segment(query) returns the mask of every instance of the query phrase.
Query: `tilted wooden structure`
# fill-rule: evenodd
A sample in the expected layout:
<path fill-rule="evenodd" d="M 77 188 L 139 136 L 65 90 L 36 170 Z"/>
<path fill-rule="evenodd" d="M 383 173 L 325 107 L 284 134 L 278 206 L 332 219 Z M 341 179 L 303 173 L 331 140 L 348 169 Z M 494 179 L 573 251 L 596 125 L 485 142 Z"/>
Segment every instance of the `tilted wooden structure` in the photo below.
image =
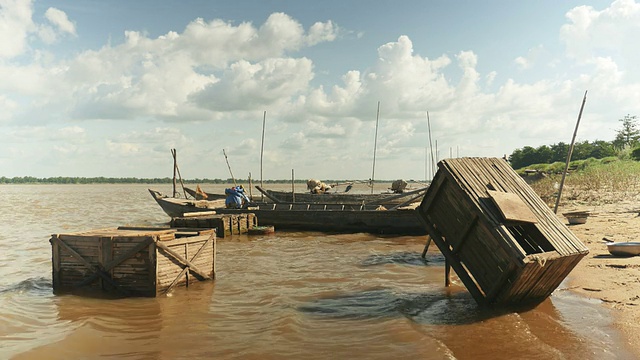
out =
<path fill-rule="evenodd" d="M 442 160 L 430 187 L 417 211 L 427 227 L 429 238 L 425 251 L 432 239 L 446 258 L 447 274 L 451 266 L 477 302 L 483 305 L 507 305 L 542 301 L 554 291 L 582 258 L 588 253 L 588 249 L 564 224 L 503 158 L 463 158 Z"/>
<path fill-rule="evenodd" d="M 53 234 L 50 240 L 52 246 L 53 288 L 56 292 L 80 290 L 95 290 L 107 292 L 116 292 L 126 296 L 155 296 L 168 292 L 176 286 L 187 286 L 194 281 L 213 280 L 215 276 L 216 239 L 214 229 L 198 231 L 182 231 L 175 229 L 130 228 L 120 227 L 65 234 Z"/>

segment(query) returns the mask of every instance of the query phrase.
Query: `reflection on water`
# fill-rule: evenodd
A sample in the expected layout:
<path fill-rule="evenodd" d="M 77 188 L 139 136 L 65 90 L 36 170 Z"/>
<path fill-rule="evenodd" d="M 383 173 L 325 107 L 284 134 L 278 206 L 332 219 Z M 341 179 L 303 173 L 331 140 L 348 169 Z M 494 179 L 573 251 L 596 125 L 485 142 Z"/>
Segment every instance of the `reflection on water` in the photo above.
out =
<path fill-rule="evenodd" d="M 322 359 L 334 358 L 367 359 L 409 358 L 430 359 L 620 359 L 629 358 L 611 328 L 608 314 L 598 305 L 561 291 L 533 309 L 504 311 L 479 308 L 462 286 L 444 287 L 444 259 L 433 246 L 425 259 L 420 256 L 425 243 L 424 237 L 326 234 L 315 232 L 281 232 L 268 236 L 239 236 L 218 240 L 218 277 L 214 282 L 198 283 L 157 298 L 128 298 L 112 299 L 94 296 L 54 295 L 51 289 L 51 252 L 48 240 L 51 234 L 131 224 L 149 226 L 166 224 L 168 219 L 141 185 L 75 186 L 2 186 L 0 193 L 2 223 L 0 228 L 0 358 L 31 359 L 105 358 L 148 359 L 222 358 L 227 359 Z M 157 188 L 168 193 L 170 188 Z"/>
<path fill-rule="evenodd" d="M 408 252 L 399 252 L 384 254 L 377 254 L 371 255 L 362 261 L 362 266 L 371 266 L 385 264 L 395 264 L 414 265 L 418 266 L 422 265 L 443 266 L 445 259 L 441 253 L 427 253 L 424 259 L 420 253 L 412 252 Z"/>

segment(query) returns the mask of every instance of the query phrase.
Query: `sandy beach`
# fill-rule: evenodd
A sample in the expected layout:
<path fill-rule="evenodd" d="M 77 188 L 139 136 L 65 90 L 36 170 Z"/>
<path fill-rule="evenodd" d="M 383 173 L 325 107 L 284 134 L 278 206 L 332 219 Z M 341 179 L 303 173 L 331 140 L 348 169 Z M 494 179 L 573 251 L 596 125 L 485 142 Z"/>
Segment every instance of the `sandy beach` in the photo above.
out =
<path fill-rule="evenodd" d="M 591 214 L 584 225 L 567 225 L 591 251 L 576 267 L 567 278 L 569 290 L 592 299 L 600 300 L 604 306 L 610 308 L 615 317 L 614 324 L 621 331 L 630 348 L 640 359 L 640 257 L 614 257 L 609 252 L 604 239 L 612 240 L 617 242 L 640 241 L 639 231 L 640 227 L 640 198 L 636 196 L 625 196 L 623 201 L 598 201 L 602 204 L 593 205 L 594 201 L 566 201 L 558 210 L 558 215 L 568 224 L 567 219 L 561 214 L 575 210 L 589 210 Z"/>

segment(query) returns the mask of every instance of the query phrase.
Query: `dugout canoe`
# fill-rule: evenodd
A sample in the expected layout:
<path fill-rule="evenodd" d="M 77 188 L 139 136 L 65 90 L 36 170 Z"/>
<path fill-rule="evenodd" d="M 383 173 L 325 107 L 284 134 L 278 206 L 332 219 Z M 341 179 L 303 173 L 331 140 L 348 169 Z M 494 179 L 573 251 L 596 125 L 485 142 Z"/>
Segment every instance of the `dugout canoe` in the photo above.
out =
<path fill-rule="evenodd" d="M 170 197 L 165 195 L 160 192 L 150 189 L 148 190 L 154 199 L 166 214 L 173 218 L 178 217 L 182 217 L 186 214 L 207 212 L 211 213 L 217 208 L 224 206 L 224 200 L 216 200 L 212 201 L 206 200 L 199 200 L 176 198 Z"/>
<path fill-rule="evenodd" d="M 422 198 L 420 195 L 426 193 L 427 187 L 401 193 L 377 193 L 373 194 L 365 193 L 335 192 L 330 192 L 321 194 L 305 193 L 293 193 L 290 191 L 281 191 L 265 189 L 261 189 L 256 185 L 257 189 L 276 202 L 289 203 L 322 204 L 375 204 L 394 205 L 403 203 L 412 197 L 414 202 L 420 202 Z"/>
<path fill-rule="evenodd" d="M 210 214 L 214 211 L 218 214 L 231 214 L 254 213 L 258 219 L 258 223 L 262 226 L 270 225 L 279 230 L 285 229 L 348 233 L 363 232 L 382 234 L 407 235 L 426 235 L 426 230 L 414 208 L 409 207 L 401 208 L 387 208 L 378 205 L 336 204 L 267 203 L 253 204 L 245 209 L 228 209 L 203 200 L 198 201 L 170 198 L 156 191 L 148 189 L 152 196 L 165 212 L 172 218 L 187 216 L 193 216 Z"/>

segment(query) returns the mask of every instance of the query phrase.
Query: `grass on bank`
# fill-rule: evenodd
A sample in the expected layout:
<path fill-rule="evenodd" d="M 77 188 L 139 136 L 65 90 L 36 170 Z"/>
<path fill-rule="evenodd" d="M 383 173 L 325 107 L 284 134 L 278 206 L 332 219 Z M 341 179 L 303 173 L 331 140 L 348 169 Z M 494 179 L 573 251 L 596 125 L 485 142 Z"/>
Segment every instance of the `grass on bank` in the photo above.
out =
<path fill-rule="evenodd" d="M 615 157 L 599 159 L 593 158 L 571 162 L 565 181 L 561 201 L 576 201 L 588 205 L 594 205 L 619 202 L 625 200 L 638 197 L 640 192 L 640 162 L 632 160 L 621 160 Z M 565 164 L 561 163 L 537 164 L 516 171 L 523 176 L 527 168 L 546 172 L 547 176 L 535 181 L 530 182 L 532 188 L 544 201 L 551 205 L 555 203 Z"/>

